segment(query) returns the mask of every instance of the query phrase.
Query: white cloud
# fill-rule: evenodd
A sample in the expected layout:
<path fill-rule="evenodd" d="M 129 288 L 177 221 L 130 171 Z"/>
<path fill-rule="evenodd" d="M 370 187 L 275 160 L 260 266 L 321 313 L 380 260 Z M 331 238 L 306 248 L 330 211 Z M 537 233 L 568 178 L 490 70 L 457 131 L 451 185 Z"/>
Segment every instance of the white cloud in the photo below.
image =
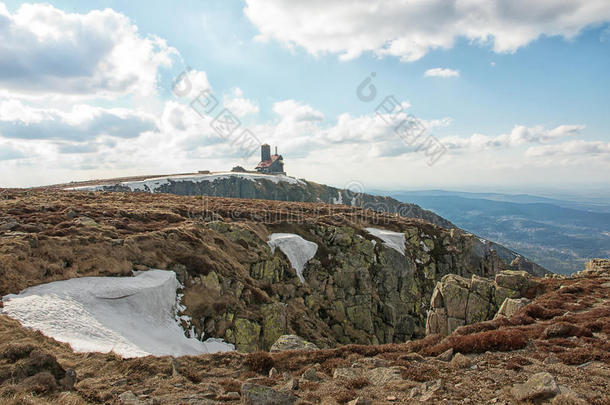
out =
<path fill-rule="evenodd" d="M 461 150 L 465 149 L 474 150 L 482 150 L 514 147 L 534 143 L 542 144 L 551 142 L 561 138 L 579 135 L 584 128 L 584 125 L 562 125 L 552 129 L 546 129 L 542 126 L 527 127 L 520 125 L 515 125 L 510 133 L 495 136 L 491 136 L 480 134 L 474 134 L 467 138 L 452 136 L 440 139 L 449 149 L 456 150 Z"/>
<path fill-rule="evenodd" d="M 115 108 L 107 109 L 85 105 L 74 105 L 70 111 L 63 111 L 56 109 L 35 108 L 16 100 L 6 100 L 0 102 L 0 136 L 5 138 L 39 140 L 50 140 L 48 139 L 79 141 L 93 140 L 101 136 L 124 138 L 138 137 L 143 132 L 157 130 L 157 125 L 154 117 L 145 113 L 127 109 Z"/>
<path fill-rule="evenodd" d="M 258 39 L 263 40 L 275 39 L 290 47 L 298 45 L 315 55 L 326 52 L 339 54 L 341 59 L 352 59 L 365 52 L 371 52 L 380 57 L 388 55 L 397 57 L 404 61 L 418 60 L 431 50 L 451 48 L 457 39 L 462 37 L 479 44 L 491 44 L 495 52 L 513 52 L 543 35 L 573 38 L 588 26 L 610 20 L 610 3 L 606 0 L 542 0 L 534 2 L 527 0 L 467 0 L 431 0 L 427 1 L 407 0 L 400 1 L 338 0 L 332 1 L 314 0 L 296 3 L 290 0 L 248 0 L 244 12 L 260 32 Z"/>
<path fill-rule="evenodd" d="M 178 53 L 159 37 L 144 37 L 138 33 L 138 28 L 124 15 L 109 9 L 92 11 L 86 14 L 68 13 L 47 4 L 22 4 L 13 15 L 0 2 L 0 85 L 5 95 L 9 93 L 32 97 L 46 97 L 64 95 L 102 97 L 114 97 L 131 93 L 151 95 L 156 93 L 158 69 L 172 65 L 172 55 Z"/>
<path fill-rule="evenodd" d="M 528 148 L 526 152 L 526 156 L 537 157 L 559 157 L 578 156 L 586 159 L 594 156 L 601 155 L 610 159 L 610 142 L 577 140 L 552 145 L 537 146 Z"/>
<path fill-rule="evenodd" d="M 259 107 L 250 100 L 243 97 L 243 93 L 241 89 L 236 88 L 232 90 L 230 95 L 224 97 L 223 103 L 225 107 L 229 109 L 232 113 L 238 117 L 243 117 L 247 115 L 259 113 Z"/>
<path fill-rule="evenodd" d="M 460 75 L 459 71 L 451 69 L 445 68 L 431 68 L 433 69 L 428 69 L 424 74 L 425 77 L 440 77 L 444 78 L 455 77 L 460 77 Z"/>

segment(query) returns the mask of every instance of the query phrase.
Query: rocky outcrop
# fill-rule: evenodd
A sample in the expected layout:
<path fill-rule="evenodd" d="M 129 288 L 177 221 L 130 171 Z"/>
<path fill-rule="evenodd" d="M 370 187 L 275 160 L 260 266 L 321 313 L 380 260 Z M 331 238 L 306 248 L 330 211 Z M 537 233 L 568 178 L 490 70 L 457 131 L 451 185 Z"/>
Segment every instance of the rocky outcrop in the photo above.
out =
<path fill-rule="evenodd" d="M 434 289 L 430 303 L 430 310 L 427 317 L 426 326 L 426 334 L 434 334 L 449 335 L 458 327 L 491 319 L 497 314 L 509 317 L 528 302 L 526 298 L 519 298 L 534 296 L 539 285 L 538 281 L 534 281 L 528 272 L 505 270 L 498 273 L 493 280 L 474 275 L 469 279 L 453 274 L 444 276 Z"/>
<path fill-rule="evenodd" d="M 585 264 L 585 269 L 576 273 L 575 276 L 578 277 L 584 277 L 599 276 L 610 275 L 610 259 L 603 259 L 597 258 L 589 261 Z"/>
<path fill-rule="evenodd" d="M 316 350 L 319 348 L 314 344 L 306 341 L 298 336 L 294 335 L 284 335 L 279 337 L 275 343 L 270 347 L 270 352 L 279 352 L 291 350 L 305 350 L 307 351 Z"/>
<path fill-rule="evenodd" d="M 36 192 L 27 192 L 14 199 L 0 202 L 19 225 L 15 231 L 2 231 L 2 267 L 7 274 L 0 283 L 3 293 L 16 293 L 30 285 L 77 276 L 132 275 L 132 270 L 163 269 L 175 271 L 182 285 L 184 312 L 180 318 L 188 335 L 200 338 L 221 338 L 241 351 L 268 350 L 282 335 L 298 335 L 322 348 L 346 344 L 396 343 L 424 336 L 427 314 L 435 285 L 444 275 L 455 274 L 470 280 L 472 276 L 491 277 L 509 266 L 489 245 L 473 235 L 457 229 L 445 229 L 424 221 L 339 205 L 186 197 L 167 194 L 133 193 L 127 196 L 116 193 L 88 193 L 44 192 L 44 199 L 53 203 L 32 211 L 30 207 L 39 205 Z M 272 250 L 267 242 L 273 233 L 291 233 L 319 246 L 314 256 L 305 263 L 300 281 L 289 259 L 280 249 Z M 370 227 L 395 233 L 405 249 L 395 249 L 371 232 Z M 76 220 L 83 217 L 91 218 L 96 224 Z"/>

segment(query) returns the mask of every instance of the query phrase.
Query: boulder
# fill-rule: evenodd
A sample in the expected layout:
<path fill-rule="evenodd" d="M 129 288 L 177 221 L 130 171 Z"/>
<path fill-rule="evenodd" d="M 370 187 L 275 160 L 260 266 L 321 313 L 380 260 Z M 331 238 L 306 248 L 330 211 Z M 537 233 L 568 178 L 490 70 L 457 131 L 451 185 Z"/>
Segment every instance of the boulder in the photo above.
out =
<path fill-rule="evenodd" d="M 383 387 L 388 383 L 394 381 L 399 381 L 403 379 L 401 373 L 400 367 L 395 366 L 391 367 L 383 367 L 375 368 L 370 370 L 365 374 L 373 386 L 378 386 Z"/>
<path fill-rule="evenodd" d="M 256 384 L 249 382 L 245 382 L 241 387 L 242 403 L 249 405 L 292 405 L 298 398 L 289 391 L 277 391 L 269 387 Z"/>
<path fill-rule="evenodd" d="M 314 344 L 307 341 L 298 336 L 294 335 L 284 335 L 279 337 L 275 343 L 271 347 L 269 351 L 273 353 L 291 350 L 304 350 L 309 351 L 318 350 L 318 347 Z"/>
<path fill-rule="evenodd" d="M 531 302 L 526 298 L 514 299 L 510 298 L 506 298 L 502 304 L 495 317 L 496 318 L 500 316 L 504 316 L 508 318 L 512 317 L 516 313 L 522 308 Z"/>
<path fill-rule="evenodd" d="M 517 384 L 512 387 L 511 394 L 519 401 L 548 399 L 553 397 L 560 393 L 559 387 L 553 376 L 547 372 L 543 372 L 532 375 L 525 384 Z"/>

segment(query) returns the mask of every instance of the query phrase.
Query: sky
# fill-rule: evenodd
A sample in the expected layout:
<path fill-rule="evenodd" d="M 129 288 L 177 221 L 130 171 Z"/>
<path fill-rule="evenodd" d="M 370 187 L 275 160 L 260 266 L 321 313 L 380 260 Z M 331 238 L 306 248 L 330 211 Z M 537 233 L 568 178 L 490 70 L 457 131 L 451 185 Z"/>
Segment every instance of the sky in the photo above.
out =
<path fill-rule="evenodd" d="M 521 192 L 550 195 L 574 194 L 610 196 L 610 3 L 606 0 L 467 0 L 405 0 L 383 1 L 349 0 L 295 2 L 286 0 L 206 1 L 58 1 L 31 3 L 0 0 L 0 187 L 22 187 L 118 176 L 228 170 L 238 164 L 250 169 L 258 163 L 260 142 L 278 146 L 289 175 L 341 187 L 356 187 L 360 190 L 450 189 L 468 191 Z"/>

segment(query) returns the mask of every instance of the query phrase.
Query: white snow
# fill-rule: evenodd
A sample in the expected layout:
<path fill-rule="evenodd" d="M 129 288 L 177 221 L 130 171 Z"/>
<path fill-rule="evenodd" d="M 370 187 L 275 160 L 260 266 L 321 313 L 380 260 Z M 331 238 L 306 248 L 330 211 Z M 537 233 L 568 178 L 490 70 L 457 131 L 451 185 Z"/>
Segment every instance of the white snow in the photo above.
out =
<path fill-rule="evenodd" d="M 318 247 L 316 243 L 304 239 L 296 234 L 284 233 L 275 233 L 270 235 L 268 243 L 273 253 L 277 247 L 287 256 L 292 266 L 296 271 L 301 282 L 304 283 L 303 270 L 306 263 L 315 256 Z"/>
<path fill-rule="evenodd" d="M 159 192 L 161 186 L 173 182 L 193 182 L 197 183 L 206 182 L 213 182 L 217 180 L 235 177 L 240 177 L 251 181 L 266 180 L 271 181 L 276 184 L 280 182 L 286 182 L 292 184 L 303 184 L 304 182 L 295 178 L 279 174 L 273 175 L 253 173 L 220 172 L 218 173 L 202 174 L 182 175 L 153 178 L 140 181 L 129 181 L 120 183 L 121 186 L 127 187 L 134 191 L 152 192 L 151 193 Z M 103 191 L 104 185 L 91 185 L 93 186 L 70 187 L 65 190 L 80 191 Z"/>
<path fill-rule="evenodd" d="M 374 228 L 365 228 L 370 234 L 381 239 L 386 247 L 391 248 L 399 252 L 404 256 L 405 254 L 405 237 L 404 233 L 396 232 Z"/>
<path fill-rule="evenodd" d="M 234 346 L 217 339 L 212 339 L 202 342 L 194 338 L 187 338 L 176 320 L 177 288 L 179 284 L 173 271 L 152 270 L 138 273 L 135 277 L 87 277 L 54 282 L 29 288 L 16 295 L 3 296 L 3 313 L 19 321 L 23 326 L 33 328 L 54 339 L 69 343 L 76 352 L 114 352 L 124 357 L 159 356 L 169 355 L 176 356 L 229 351 L 234 350 Z"/>
<path fill-rule="evenodd" d="M 343 199 L 342 194 L 340 190 L 338 190 L 338 198 L 333 198 L 333 204 L 343 204 Z"/>

